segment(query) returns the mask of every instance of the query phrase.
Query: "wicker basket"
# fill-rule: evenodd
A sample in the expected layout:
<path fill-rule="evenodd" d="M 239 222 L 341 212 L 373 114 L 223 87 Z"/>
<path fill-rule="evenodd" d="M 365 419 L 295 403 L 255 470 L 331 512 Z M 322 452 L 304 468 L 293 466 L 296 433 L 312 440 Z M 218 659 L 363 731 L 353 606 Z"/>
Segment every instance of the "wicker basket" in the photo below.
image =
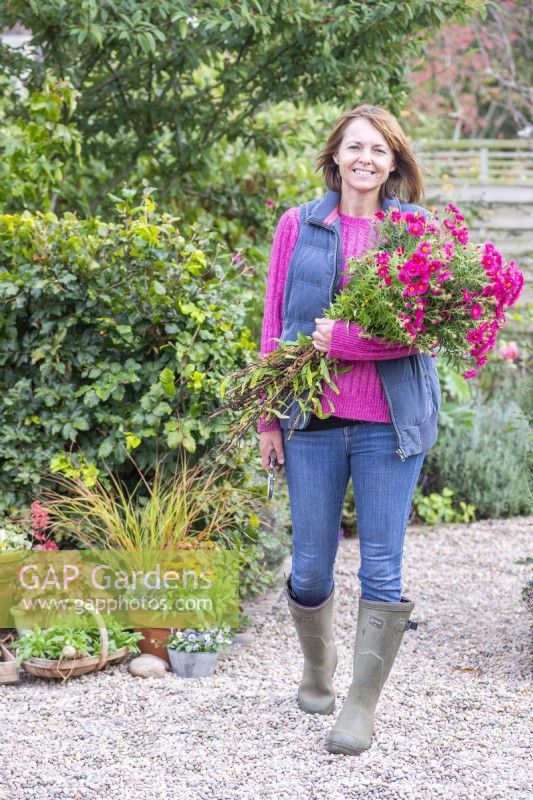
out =
<path fill-rule="evenodd" d="M 121 663 L 129 656 L 131 652 L 128 646 L 123 647 L 118 649 L 107 657 L 107 663 L 109 664 L 116 665 Z"/>
<path fill-rule="evenodd" d="M 13 654 L 2 644 L 0 644 L 0 684 L 17 682 L 19 679 L 19 671 Z"/>
<path fill-rule="evenodd" d="M 69 660 L 52 660 L 33 657 L 23 661 L 22 666 L 26 671 L 36 677 L 45 678 L 58 678 L 64 680 L 84 674 L 100 670 L 108 663 L 108 640 L 107 629 L 104 627 L 99 627 L 99 631 L 101 643 L 101 651 L 99 656 L 90 656 Z M 118 652 L 112 655 L 116 656 Z"/>

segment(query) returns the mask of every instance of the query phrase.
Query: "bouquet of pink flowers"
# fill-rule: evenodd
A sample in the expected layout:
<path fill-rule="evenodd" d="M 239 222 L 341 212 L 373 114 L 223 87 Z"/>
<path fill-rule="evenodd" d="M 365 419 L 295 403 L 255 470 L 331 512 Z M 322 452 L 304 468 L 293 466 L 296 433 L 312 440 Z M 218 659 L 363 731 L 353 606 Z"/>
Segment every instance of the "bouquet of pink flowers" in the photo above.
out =
<path fill-rule="evenodd" d="M 495 346 L 497 333 L 506 323 L 505 310 L 517 301 L 525 281 L 514 260 L 504 264 L 502 256 L 490 241 L 480 246 L 469 242 L 469 232 L 459 209 L 452 203 L 445 207 L 442 222 L 436 214 L 429 220 L 420 212 L 378 211 L 375 216 L 373 246 L 365 255 L 347 261 L 346 272 L 352 277 L 324 314 L 328 318 L 358 324 L 364 329 L 360 337 L 376 337 L 413 347 L 434 357 L 439 353 L 468 379 L 474 378 L 487 359 L 487 353 Z M 351 367 L 339 368 L 337 359 L 330 359 L 314 348 L 311 337 L 300 333 L 296 342 L 280 342 L 277 349 L 222 382 L 221 393 L 229 399 L 212 417 L 226 410 L 240 411 L 242 417 L 231 432 L 224 449 L 229 449 L 258 418 L 286 417 L 284 412 L 296 397 L 302 413 L 310 411 L 321 418 L 329 416 L 322 411 L 320 399 L 325 381 L 335 393 L 339 391 L 331 376 Z"/>
<path fill-rule="evenodd" d="M 358 323 L 368 332 L 360 336 L 376 336 L 410 345 L 434 356 L 438 353 L 462 371 L 465 379 L 472 379 L 487 360 L 487 352 L 495 346 L 497 333 L 506 321 L 505 310 L 517 301 L 525 279 L 513 260 L 504 265 L 502 255 L 490 241 L 480 246 L 469 242 L 469 232 L 459 209 L 452 202 L 445 208 L 442 224 L 436 216 L 428 221 L 419 213 L 391 211 L 387 215 L 382 211 L 376 212 L 376 238 L 379 246 L 360 258 L 347 261 L 347 271 L 352 277 L 342 292 L 338 294 L 325 316 Z"/>

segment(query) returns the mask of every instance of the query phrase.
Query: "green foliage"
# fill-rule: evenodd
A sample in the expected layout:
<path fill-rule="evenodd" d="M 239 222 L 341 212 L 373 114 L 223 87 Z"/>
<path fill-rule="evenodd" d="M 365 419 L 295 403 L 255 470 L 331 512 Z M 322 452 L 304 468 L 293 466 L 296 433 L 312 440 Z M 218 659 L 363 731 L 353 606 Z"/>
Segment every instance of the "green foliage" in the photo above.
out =
<path fill-rule="evenodd" d="M 472 396 L 472 384 L 464 379 L 458 370 L 437 357 L 436 363 L 441 391 L 441 407 L 439 411 L 439 431 L 452 430 L 459 434 L 462 429 L 468 430 L 472 429 L 474 412 L 468 407 L 468 403 Z"/>
<path fill-rule="evenodd" d="M 274 500 L 260 510 L 261 518 L 255 526 L 248 526 L 245 537 L 236 530 L 233 538 L 239 550 L 240 558 L 240 598 L 257 596 L 270 587 L 277 576 L 282 563 L 289 553 L 291 540 L 290 530 L 289 500 L 286 484 L 277 485 Z"/>
<path fill-rule="evenodd" d="M 22 661 L 32 657 L 56 660 L 67 660 L 89 656 L 99 655 L 101 651 L 101 642 L 98 628 L 76 628 L 60 625 L 44 629 L 38 628 L 25 631 L 14 644 L 16 652 L 16 661 L 19 666 Z M 108 651 L 110 655 L 126 645 L 134 653 L 140 652 L 137 642 L 143 638 L 142 634 L 114 626 L 108 626 Z"/>
<path fill-rule="evenodd" d="M 434 492 L 428 495 L 423 495 L 419 486 L 417 486 L 414 493 L 413 502 L 417 515 L 425 522 L 429 524 L 460 522 L 469 522 L 475 519 L 475 508 L 472 504 L 468 504 L 463 501 L 459 501 L 459 509 L 454 508 L 453 503 L 454 492 L 447 487 L 444 487 L 441 493 Z"/>
<path fill-rule="evenodd" d="M 26 550 L 31 549 L 33 543 L 33 539 L 30 532 L 31 528 L 30 520 L 26 518 L 18 519 L 12 516 L 0 517 L 0 553 L 5 550 Z"/>
<path fill-rule="evenodd" d="M 50 75 L 46 75 L 41 89 L 35 91 L 27 98 L 22 108 L 15 103 L 15 91 L 7 79 L 0 76 L 0 87 L 5 95 L 0 100 L 0 204 L 4 212 L 16 212 L 28 207 L 49 210 L 54 208 L 57 194 L 64 190 L 66 173 L 65 164 L 70 162 L 70 167 L 76 169 L 80 166 L 81 139 L 78 130 L 68 122 L 75 109 L 78 93 L 67 79 L 54 82 Z M 18 109 L 18 113 L 13 114 L 12 108 Z"/>
<path fill-rule="evenodd" d="M 309 1 L 262 3 L 256 1 L 192 3 L 187 0 L 80 0 L 74 4 L 59 0 L 9 0 L 0 6 L 0 27 L 8 28 L 19 22 L 34 35 L 22 53 L 2 45 L 0 61 L 4 75 L 23 79 L 33 91 L 42 89 L 45 65 L 53 64 L 81 92 L 73 119 L 84 139 L 84 163 L 77 194 L 65 186 L 69 204 L 89 203 L 93 211 L 110 190 L 115 191 L 127 174 L 141 177 L 145 168 L 154 172 L 155 185 L 171 197 L 185 196 L 187 206 L 195 205 L 197 192 L 204 194 L 218 163 L 211 158 L 213 147 L 222 140 L 273 155 L 283 148 L 283 140 L 257 117 L 266 104 L 289 100 L 300 105 L 332 100 L 349 107 L 365 97 L 399 111 L 408 93 L 406 74 L 409 60 L 422 52 L 429 34 L 456 14 L 462 19 L 469 15 L 472 4 L 466 0 L 418 0 L 409 3 L 393 0 L 373 4 L 356 0 L 331 6 Z M 159 161 L 159 168 L 154 170 L 154 155 Z"/>
<path fill-rule="evenodd" d="M 206 416 L 218 406 L 220 381 L 227 373 L 248 363 L 255 347 L 243 322 L 249 291 L 239 283 L 239 271 L 222 251 L 208 261 L 204 250 L 215 249 L 209 236 L 194 229 L 182 231 L 174 217 L 158 212 L 148 192 L 136 207 L 130 191 L 115 200 L 120 219 L 105 222 L 97 218 L 81 220 L 71 213 L 59 218 L 51 213 L 0 215 L 0 384 L 3 400 L 0 416 L 0 429 L 3 445 L 0 460 L 0 489 L 4 503 L 13 503 L 19 489 L 34 489 L 52 466 L 64 473 L 69 468 L 92 474 L 104 463 L 130 471 L 128 451 L 135 448 L 135 460 L 142 470 L 154 463 L 156 454 L 183 448 L 199 457 L 224 436 L 225 424 L 220 419 L 210 423 Z"/>

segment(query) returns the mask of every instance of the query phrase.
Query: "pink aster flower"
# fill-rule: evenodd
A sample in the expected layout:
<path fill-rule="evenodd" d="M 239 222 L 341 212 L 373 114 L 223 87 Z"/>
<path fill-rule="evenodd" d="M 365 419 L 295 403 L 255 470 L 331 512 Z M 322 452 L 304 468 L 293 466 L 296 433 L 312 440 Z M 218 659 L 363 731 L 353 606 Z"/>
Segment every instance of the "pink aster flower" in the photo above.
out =
<path fill-rule="evenodd" d="M 463 377 L 465 380 L 469 380 L 473 378 L 478 374 L 478 370 L 474 369 L 472 369 L 468 371 L 464 373 L 463 372 Z"/>
<path fill-rule="evenodd" d="M 425 256 L 431 254 L 432 252 L 432 247 L 430 243 L 426 241 L 422 241 L 424 242 L 419 243 L 416 253 L 421 254 Z"/>
<path fill-rule="evenodd" d="M 455 250 L 455 246 L 453 242 L 449 241 L 444 244 L 443 249 L 444 254 L 445 258 L 449 261 L 453 257 Z"/>
<path fill-rule="evenodd" d="M 458 229 L 452 230 L 452 235 L 454 235 L 457 240 L 463 245 L 467 244 L 469 240 L 469 233 L 467 228 L 463 227 Z"/>
<path fill-rule="evenodd" d="M 394 223 L 398 223 L 402 221 L 403 217 L 402 213 L 400 211 L 394 210 L 391 213 L 391 221 Z"/>
<path fill-rule="evenodd" d="M 384 211 L 380 210 L 377 210 L 374 215 L 378 220 L 383 220 L 385 217 L 386 216 Z"/>
<path fill-rule="evenodd" d="M 426 293 L 429 287 L 429 283 L 426 281 L 421 281 L 416 283 L 416 294 L 420 295 Z"/>
<path fill-rule="evenodd" d="M 454 214 L 460 213 L 460 209 L 452 202 L 449 202 L 445 208 L 445 211 L 449 210 L 450 211 Z"/>
<path fill-rule="evenodd" d="M 388 265 L 390 258 L 390 253 L 389 253 L 385 251 L 380 251 L 376 256 L 376 263 L 380 265 L 380 266 L 384 266 Z"/>
<path fill-rule="evenodd" d="M 412 235 L 416 237 L 423 235 L 425 227 L 421 220 L 415 220 L 408 225 L 408 232 Z"/>
<path fill-rule="evenodd" d="M 471 307 L 469 312 L 472 319 L 476 320 L 480 318 L 482 315 L 482 308 L 479 304 L 475 303 Z"/>

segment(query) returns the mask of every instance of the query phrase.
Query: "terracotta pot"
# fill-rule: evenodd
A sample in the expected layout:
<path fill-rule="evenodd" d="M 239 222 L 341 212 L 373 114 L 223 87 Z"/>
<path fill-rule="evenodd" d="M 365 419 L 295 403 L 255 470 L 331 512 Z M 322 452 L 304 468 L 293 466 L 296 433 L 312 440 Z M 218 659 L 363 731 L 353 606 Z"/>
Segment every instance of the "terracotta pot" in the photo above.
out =
<path fill-rule="evenodd" d="M 137 642 L 142 654 L 148 654 L 157 656 L 163 659 L 166 663 L 170 665 L 166 644 L 166 640 L 171 632 L 171 628 L 158 629 L 160 628 L 137 628 L 134 630 L 141 632 L 145 638 Z"/>

